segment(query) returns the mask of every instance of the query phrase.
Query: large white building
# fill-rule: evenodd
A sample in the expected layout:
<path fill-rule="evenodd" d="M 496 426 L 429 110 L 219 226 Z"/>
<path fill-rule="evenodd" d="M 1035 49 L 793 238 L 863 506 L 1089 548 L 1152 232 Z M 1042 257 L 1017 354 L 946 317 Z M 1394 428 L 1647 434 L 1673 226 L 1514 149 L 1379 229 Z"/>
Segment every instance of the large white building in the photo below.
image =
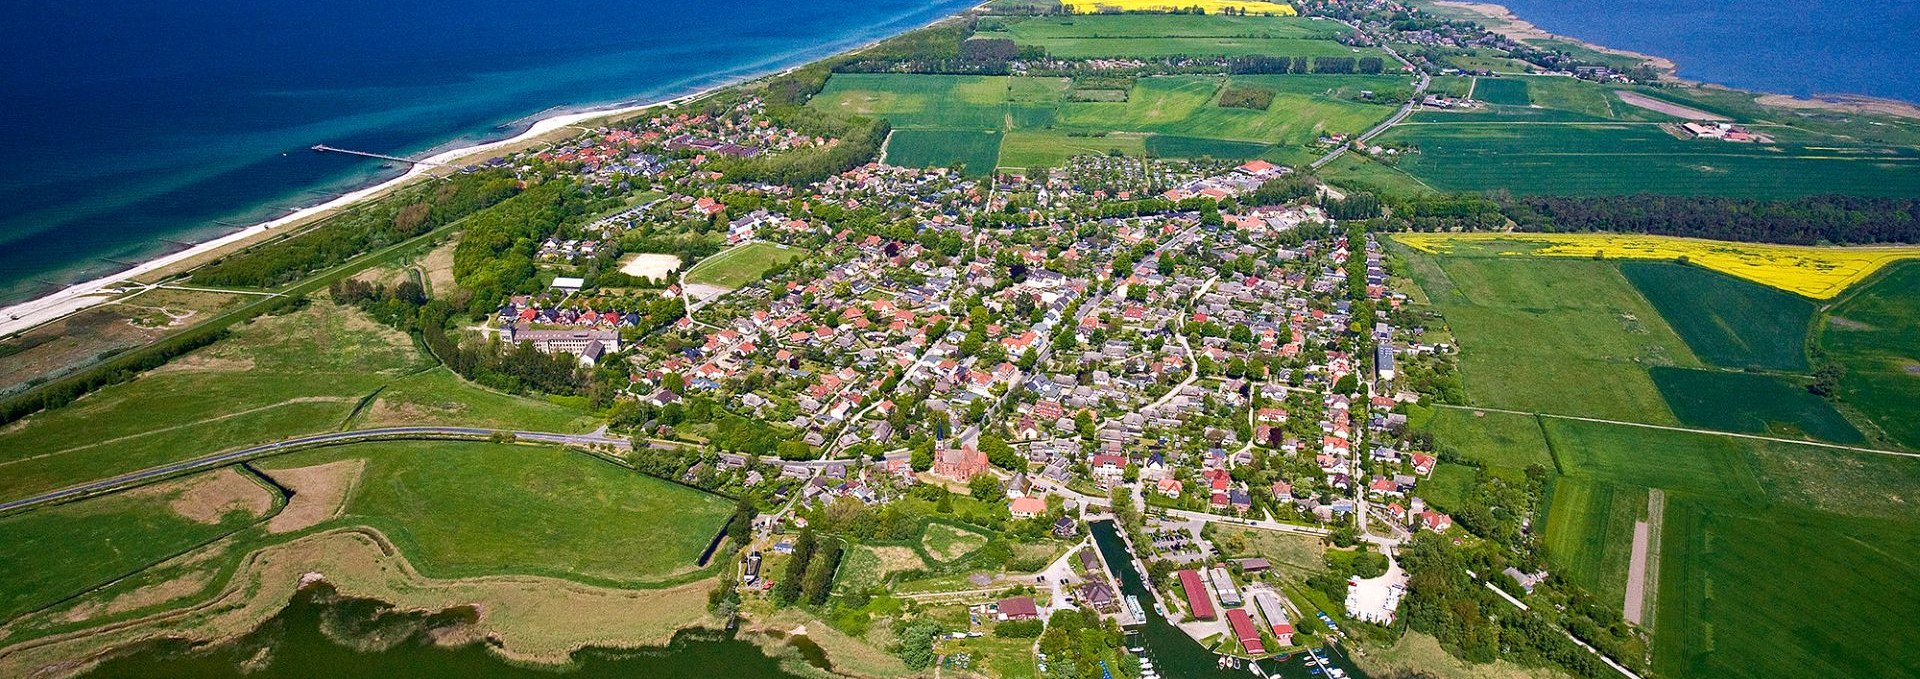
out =
<path fill-rule="evenodd" d="M 502 341 L 512 344 L 529 342 L 538 350 L 547 354 L 567 353 L 576 357 L 584 364 L 591 365 L 606 353 L 614 353 L 620 351 L 620 333 L 616 330 L 594 330 L 580 329 L 534 330 L 521 329 L 513 325 L 508 325 L 501 330 Z"/>

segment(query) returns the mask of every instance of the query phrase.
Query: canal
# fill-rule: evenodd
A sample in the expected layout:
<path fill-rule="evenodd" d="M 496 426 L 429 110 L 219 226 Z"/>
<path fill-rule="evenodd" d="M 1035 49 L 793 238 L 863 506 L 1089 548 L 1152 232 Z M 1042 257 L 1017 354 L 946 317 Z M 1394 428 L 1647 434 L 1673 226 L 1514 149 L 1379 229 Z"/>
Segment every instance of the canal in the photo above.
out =
<path fill-rule="evenodd" d="M 1145 648 L 1144 656 L 1152 661 L 1154 669 L 1165 679 L 1208 679 L 1216 677 L 1242 679 L 1252 674 L 1251 668 L 1223 669 L 1218 664 L 1219 657 L 1163 617 L 1154 606 L 1155 599 L 1134 563 L 1133 557 L 1112 520 L 1090 523 L 1091 531 L 1101 553 L 1119 581 L 1122 594 L 1137 596 L 1147 619 L 1145 624 L 1131 628 L 1130 645 Z M 1260 670 L 1267 676 L 1285 677 L 1289 679 L 1324 679 L 1303 651 L 1282 659 L 1276 658 L 1259 661 Z M 1338 667 L 1357 679 L 1366 679 L 1366 675 L 1356 669 L 1339 647 L 1323 648 L 1329 666 Z M 1316 618 L 1295 621 L 1297 625 L 1320 624 Z"/>

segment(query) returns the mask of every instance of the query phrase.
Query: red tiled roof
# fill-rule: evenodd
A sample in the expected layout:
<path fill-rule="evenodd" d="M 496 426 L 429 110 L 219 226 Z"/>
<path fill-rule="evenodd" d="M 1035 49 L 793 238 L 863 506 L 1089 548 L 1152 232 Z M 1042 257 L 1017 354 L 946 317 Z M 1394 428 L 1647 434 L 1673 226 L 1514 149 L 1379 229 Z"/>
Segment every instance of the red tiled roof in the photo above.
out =
<path fill-rule="evenodd" d="M 1188 569 L 1179 571 L 1177 575 L 1189 605 L 1189 609 L 1195 619 L 1214 619 L 1215 615 L 1211 601 L 1207 595 L 1205 587 L 1196 571 Z"/>

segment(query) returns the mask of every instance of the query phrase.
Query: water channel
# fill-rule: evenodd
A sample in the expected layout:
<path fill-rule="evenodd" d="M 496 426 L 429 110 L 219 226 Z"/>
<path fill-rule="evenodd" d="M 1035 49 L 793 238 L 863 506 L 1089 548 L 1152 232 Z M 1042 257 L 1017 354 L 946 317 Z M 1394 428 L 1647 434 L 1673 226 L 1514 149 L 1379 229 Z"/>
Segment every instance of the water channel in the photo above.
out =
<path fill-rule="evenodd" d="M 1090 523 L 1093 537 L 1107 563 L 1119 581 L 1122 596 L 1131 595 L 1138 597 L 1147 619 L 1145 624 L 1130 628 L 1129 645 L 1144 648 L 1143 655 L 1152 661 L 1154 669 L 1165 679 L 1209 679 L 1217 677 L 1239 679 L 1255 675 L 1293 679 L 1321 679 L 1325 677 L 1305 651 L 1258 661 L 1258 673 L 1251 667 L 1224 669 L 1219 664 L 1219 657 L 1163 617 L 1154 606 L 1155 599 L 1137 568 L 1131 552 L 1112 520 Z M 1336 646 L 1319 649 L 1328 666 L 1339 668 L 1355 679 L 1366 679 L 1367 675 L 1355 668 L 1343 650 Z M 1317 619 L 1308 618 L 1295 621 L 1296 625 L 1318 625 Z"/>

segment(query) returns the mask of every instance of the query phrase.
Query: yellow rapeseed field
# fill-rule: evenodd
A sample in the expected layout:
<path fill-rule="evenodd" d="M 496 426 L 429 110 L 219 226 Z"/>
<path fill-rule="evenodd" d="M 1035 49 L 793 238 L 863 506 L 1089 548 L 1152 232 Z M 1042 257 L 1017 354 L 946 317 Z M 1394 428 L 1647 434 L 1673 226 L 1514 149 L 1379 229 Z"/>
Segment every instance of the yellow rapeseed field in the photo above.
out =
<path fill-rule="evenodd" d="M 1227 10 L 1253 15 L 1292 16 L 1298 14 L 1294 8 L 1286 4 L 1256 0 L 1069 0 L 1063 4 L 1070 5 L 1075 13 L 1089 14 L 1107 11 L 1162 11 L 1183 10 L 1199 6 L 1208 14 L 1220 14 Z"/>
<path fill-rule="evenodd" d="M 1823 247 L 1714 241 L 1702 239 L 1629 234 L 1584 233 L 1572 234 L 1518 233 L 1405 233 L 1393 235 L 1397 241 L 1427 253 L 1449 253 L 1464 245 L 1501 254 L 1591 258 L 1595 256 L 1622 259 L 1680 260 L 1815 299 L 1829 299 L 1888 264 L 1901 259 L 1920 258 L 1920 246 Z"/>

